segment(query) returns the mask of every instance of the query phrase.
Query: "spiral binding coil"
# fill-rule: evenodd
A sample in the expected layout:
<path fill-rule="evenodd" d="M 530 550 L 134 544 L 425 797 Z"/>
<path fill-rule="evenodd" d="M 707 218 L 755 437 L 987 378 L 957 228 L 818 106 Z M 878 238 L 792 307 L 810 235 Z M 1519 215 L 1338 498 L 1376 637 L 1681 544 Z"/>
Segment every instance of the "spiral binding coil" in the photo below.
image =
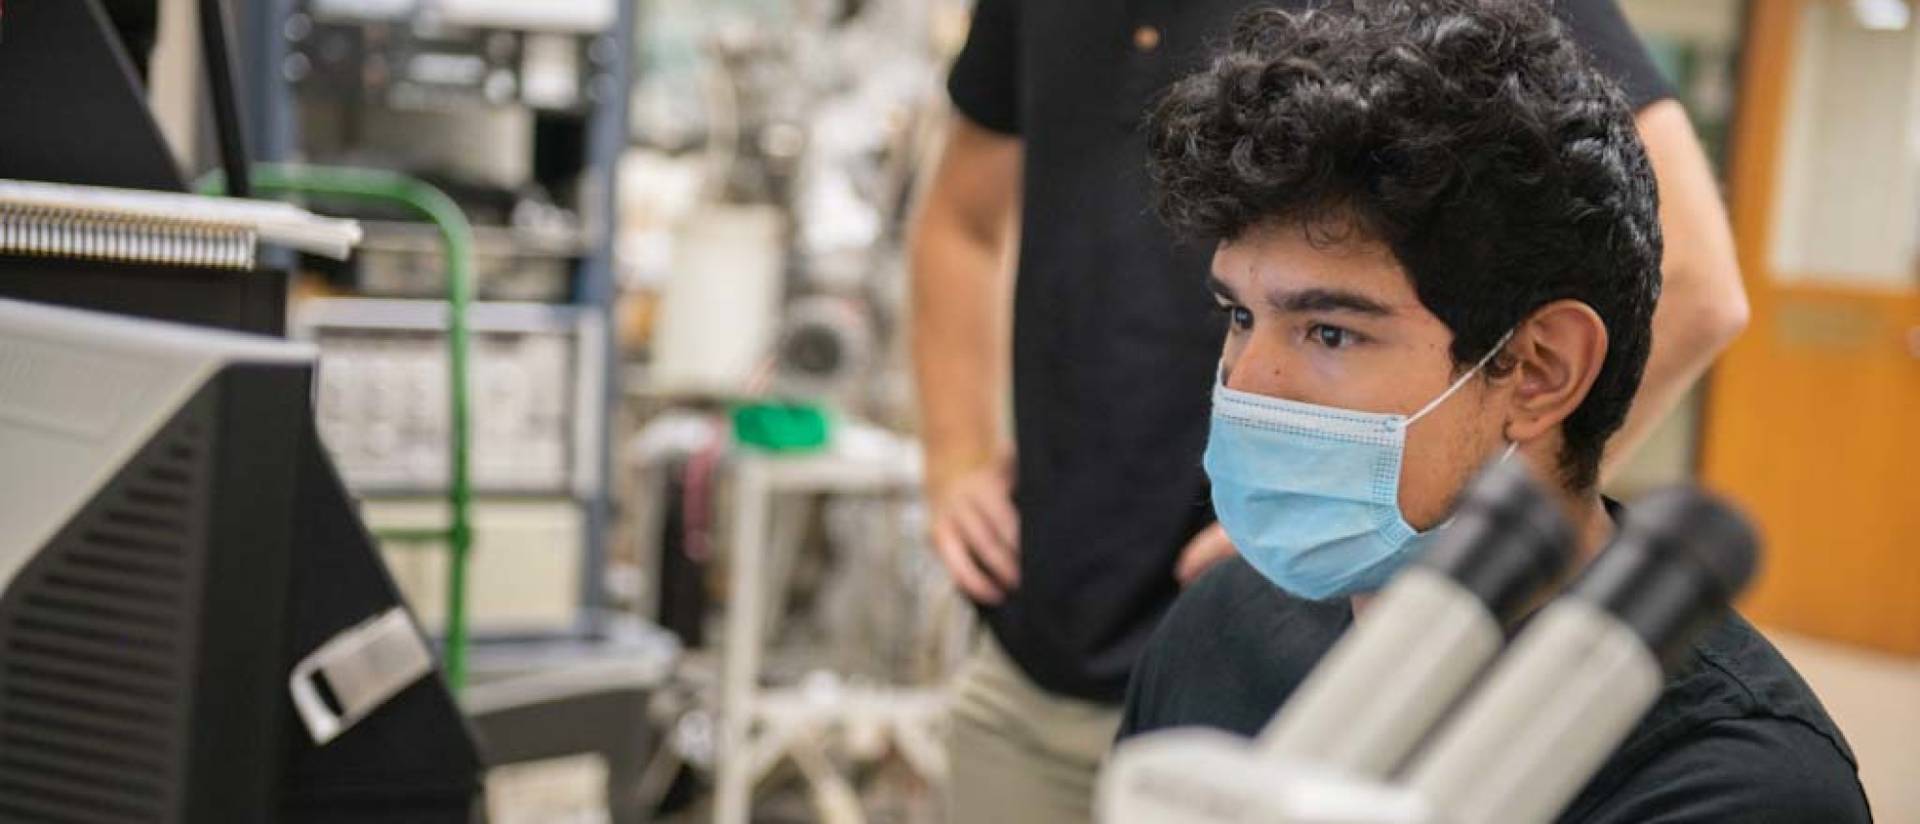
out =
<path fill-rule="evenodd" d="M 249 270 L 254 266 L 259 234 L 252 228 L 228 224 L 117 215 L 110 212 L 0 203 L 0 254 L 69 258 L 175 266 Z"/>

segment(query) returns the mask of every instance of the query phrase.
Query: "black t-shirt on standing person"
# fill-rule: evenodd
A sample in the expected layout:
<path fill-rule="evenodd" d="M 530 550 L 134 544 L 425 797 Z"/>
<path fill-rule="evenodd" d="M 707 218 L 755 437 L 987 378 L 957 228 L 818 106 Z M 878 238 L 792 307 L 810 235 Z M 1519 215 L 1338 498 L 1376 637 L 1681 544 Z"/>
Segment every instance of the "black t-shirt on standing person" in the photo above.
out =
<path fill-rule="evenodd" d="M 1746 824 L 1860 824 L 1871 820 L 1852 752 L 1813 692 L 1763 635 L 1735 614 L 1697 639 L 1677 674 L 1669 678 L 1657 702 L 1560 817 L 1562 824 L 1665 824 L 1723 822 Z M 1233 558 L 1205 574 L 1177 601 L 1142 654 L 1126 701 L 1120 737 L 1174 727 L 1203 725 L 1253 737 L 1264 726 L 1353 619 L 1348 602 L 1307 602 L 1279 590 L 1243 559 Z"/>
<path fill-rule="evenodd" d="M 1024 145 L 1023 213 L 1015 311 L 1013 386 L 1019 475 L 1014 497 L 1022 519 L 1021 586 L 985 615 L 1000 644 L 1036 683 L 1053 692 L 1099 701 L 1118 701 L 1141 646 L 1179 590 L 1171 570 L 1184 543 L 1213 520 L 1200 459 L 1208 427 L 1208 398 L 1225 328 L 1203 283 L 1213 249 L 1193 244 L 1177 246 L 1152 211 L 1143 123 L 1151 100 L 1175 80 L 1203 66 L 1209 49 L 1223 44 L 1235 17 L 1247 9 L 1267 5 L 1306 7 L 1307 0 L 1274 4 L 1245 0 L 979 0 L 971 33 L 949 79 L 949 92 L 962 115 L 988 129 L 1021 137 Z M 1638 108 L 1670 94 L 1611 0 L 1555 0 L 1556 11 Z"/>

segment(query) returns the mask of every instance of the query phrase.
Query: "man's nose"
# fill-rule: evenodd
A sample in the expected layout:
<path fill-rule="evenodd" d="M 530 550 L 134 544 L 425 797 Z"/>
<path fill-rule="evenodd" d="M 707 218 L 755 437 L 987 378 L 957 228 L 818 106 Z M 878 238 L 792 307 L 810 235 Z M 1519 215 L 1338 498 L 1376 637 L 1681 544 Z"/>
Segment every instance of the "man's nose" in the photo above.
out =
<path fill-rule="evenodd" d="M 1284 362 L 1285 348 L 1263 339 L 1267 336 L 1256 335 L 1236 352 L 1229 350 L 1223 357 L 1223 385 L 1233 390 L 1270 397 L 1284 397 L 1283 376 L 1288 372 Z"/>

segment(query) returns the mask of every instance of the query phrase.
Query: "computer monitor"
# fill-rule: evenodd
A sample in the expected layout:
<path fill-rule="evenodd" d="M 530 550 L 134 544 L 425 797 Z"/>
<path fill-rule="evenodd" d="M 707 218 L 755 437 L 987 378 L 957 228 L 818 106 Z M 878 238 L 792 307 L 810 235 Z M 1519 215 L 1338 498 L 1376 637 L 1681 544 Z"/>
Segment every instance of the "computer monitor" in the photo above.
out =
<path fill-rule="evenodd" d="M 63 822 L 362 821 L 469 821 L 478 796 L 480 761 L 467 728 L 437 672 L 413 683 L 333 740 L 317 745 L 295 714 L 288 685 L 294 663 L 346 630 L 401 604 L 315 434 L 310 399 L 315 353 L 311 347 L 281 340 L 0 299 L 0 820 Z"/>

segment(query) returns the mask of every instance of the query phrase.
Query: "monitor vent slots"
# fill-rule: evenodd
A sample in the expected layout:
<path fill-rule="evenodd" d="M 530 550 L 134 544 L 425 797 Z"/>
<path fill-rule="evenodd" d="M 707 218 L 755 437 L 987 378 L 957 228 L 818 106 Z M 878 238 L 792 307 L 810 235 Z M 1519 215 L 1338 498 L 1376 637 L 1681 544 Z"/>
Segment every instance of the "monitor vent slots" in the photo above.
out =
<path fill-rule="evenodd" d="M 0 820 L 60 822 L 164 822 L 173 820 L 180 800 L 176 797 L 188 709 L 182 699 L 194 654 L 188 607 L 194 602 L 194 566 L 206 515 L 190 505 L 212 471 L 206 432 L 205 398 L 197 399 L 116 478 L 100 502 L 67 525 L 49 551 L 21 573 L 41 579 L 24 598 L 10 599 L 0 616 Z"/>

